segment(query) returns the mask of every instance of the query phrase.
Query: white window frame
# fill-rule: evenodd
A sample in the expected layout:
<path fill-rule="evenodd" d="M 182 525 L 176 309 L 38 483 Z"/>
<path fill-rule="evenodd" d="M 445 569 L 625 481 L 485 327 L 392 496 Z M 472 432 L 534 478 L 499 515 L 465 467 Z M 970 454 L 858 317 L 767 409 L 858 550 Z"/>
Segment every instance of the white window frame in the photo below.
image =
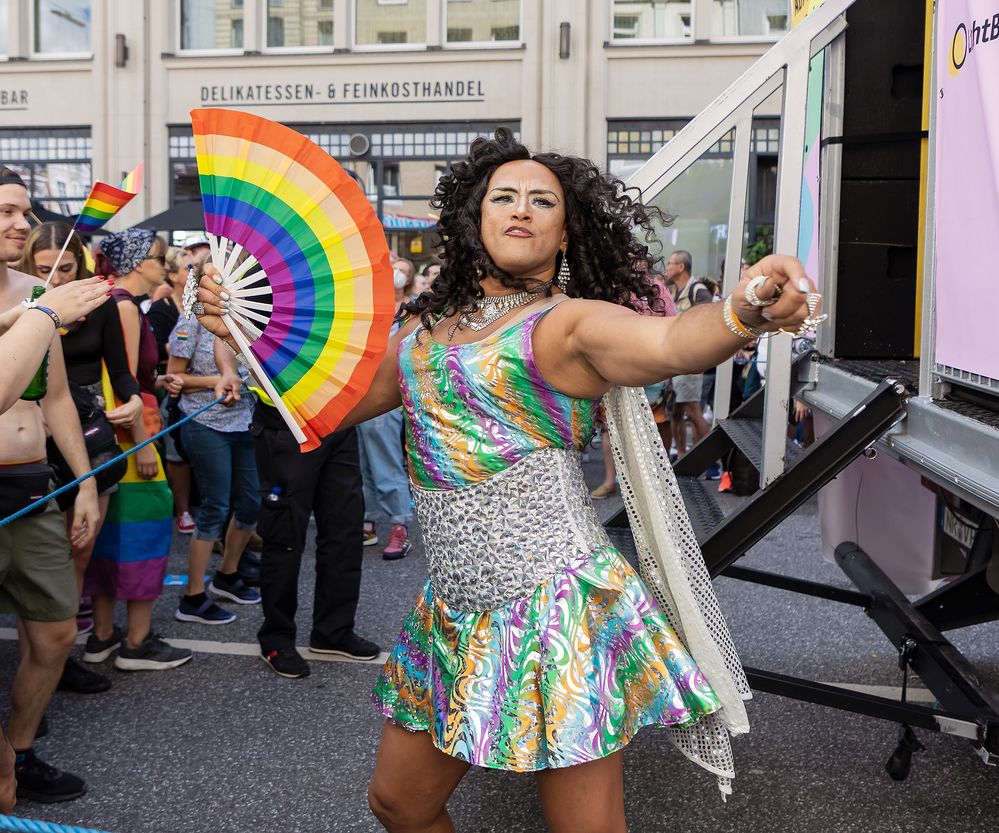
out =
<path fill-rule="evenodd" d="M 612 0 L 608 5 L 608 16 L 607 20 L 608 30 L 607 42 L 614 46 L 684 45 L 694 43 L 698 17 L 698 8 L 704 0 L 690 0 L 691 10 L 690 35 L 685 37 L 675 38 L 614 38 L 614 30 L 615 4 Z"/>
<path fill-rule="evenodd" d="M 711 43 L 728 44 L 773 43 L 777 41 L 790 31 L 791 23 L 791 15 L 790 0 L 788 0 L 788 13 L 787 17 L 788 29 L 774 34 L 742 35 L 715 35 L 710 29 L 712 16 L 710 7 L 708 11 L 708 34 Z M 696 0 L 700 3 L 714 5 L 715 0 Z M 733 0 L 738 5 L 739 0 Z"/>
<path fill-rule="evenodd" d="M 349 43 L 351 52 L 407 52 L 426 51 L 429 44 L 431 7 L 440 0 L 426 0 L 425 15 L 425 36 L 424 41 L 411 43 L 371 44 L 358 44 L 356 28 L 358 19 L 357 8 L 358 0 L 350 0 L 350 22 Z M 408 5 L 409 0 L 377 0 L 377 5 L 383 6 Z"/>
<path fill-rule="evenodd" d="M 183 24 L 182 7 L 182 0 L 176 0 L 172 5 L 173 18 L 172 27 L 174 31 L 175 53 L 177 57 L 222 57 L 241 56 L 253 49 L 253 45 L 248 45 L 248 36 L 251 32 L 251 28 L 248 24 L 252 9 L 255 10 L 256 0 L 245 0 L 242 7 L 243 19 L 243 48 L 200 48 L 194 49 L 184 48 L 182 42 L 182 28 Z"/>
<path fill-rule="evenodd" d="M 261 36 L 262 43 L 260 50 L 262 54 L 286 55 L 291 54 L 332 54 L 336 48 L 337 26 L 337 16 L 336 11 L 337 3 L 347 2 L 347 0 L 334 0 L 333 10 L 333 43 L 329 45 L 306 46 L 302 45 L 292 46 L 272 47 L 267 44 L 269 17 L 268 0 L 258 0 L 263 22 Z"/>
<path fill-rule="evenodd" d="M 37 25 L 35 0 L 28 0 L 28 53 L 31 61 L 68 61 L 93 59 L 94 53 L 93 49 L 96 26 L 95 16 L 98 11 L 99 0 L 91 0 L 91 50 L 83 52 L 69 52 L 65 53 L 47 52 L 35 52 L 35 40 Z M 9 19 L 11 14 L 11 7 L 18 3 L 18 0 L 9 0 L 8 9 Z"/>
<path fill-rule="evenodd" d="M 458 51 L 464 50 L 503 49 L 519 49 L 523 47 L 525 42 L 524 35 L 524 5 L 531 0 L 519 0 L 519 20 L 518 25 L 519 39 L 515 41 L 475 41 L 451 43 L 447 40 L 448 12 L 452 2 L 471 2 L 471 0 L 443 0 L 444 9 L 441 18 L 440 42 L 443 49 Z"/>

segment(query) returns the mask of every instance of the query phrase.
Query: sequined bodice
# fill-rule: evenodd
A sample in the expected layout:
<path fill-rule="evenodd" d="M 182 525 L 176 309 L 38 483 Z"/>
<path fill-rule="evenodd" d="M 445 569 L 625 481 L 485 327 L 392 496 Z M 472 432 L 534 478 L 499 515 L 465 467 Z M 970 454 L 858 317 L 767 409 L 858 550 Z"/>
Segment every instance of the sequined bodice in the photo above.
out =
<path fill-rule="evenodd" d="M 410 475 L 415 485 L 427 489 L 453 489 L 486 480 L 541 448 L 581 448 L 591 439 L 598 401 L 575 399 L 556 390 L 543 379 L 534 361 L 532 335 L 537 322 L 550 310 L 550 306 L 479 341 L 467 344 L 438 344 L 422 326 L 401 341 L 397 360 L 405 415 Z"/>

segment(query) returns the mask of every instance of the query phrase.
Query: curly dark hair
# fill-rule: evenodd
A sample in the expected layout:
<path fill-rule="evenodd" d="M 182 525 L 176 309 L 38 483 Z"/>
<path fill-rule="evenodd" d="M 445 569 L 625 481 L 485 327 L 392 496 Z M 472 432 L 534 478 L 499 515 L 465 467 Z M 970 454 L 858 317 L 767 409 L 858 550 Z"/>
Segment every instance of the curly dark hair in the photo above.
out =
<path fill-rule="evenodd" d="M 436 319 L 460 312 L 472 312 L 484 293 L 480 285 L 481 275 L 491 275 L 504 286 L 524 291 L 528 283 L 505 272 L 492 261 L 480 238 L 480 207 L 492 174 L 503 164 L 519 160 L 533 160 L 547 167 L 558 179 L 563 189 L 569 245 L 566 254 L 572 276 L 565 293 L 571 297 L 604 300 L 637 310 L 665 311 L 659 288 L 653 278 L 662 257 L 652 254 L 647 244 L 654 239 L 653 217 L 666 225 L 670 219 L 657 208 L 644 206 L 637 196 L 631 196 L 621 180 L 602 173 L 590 160 L 553 153 L 533 154 L 502 126 L 491 139 L 475 138 L 466 157 L 439 180 L 430 205 L 441 212 L 437 227 L 443 244 L 442 269 L 431 290 L 401 307 L 399 316 L 418 315 L 429 330 Z M 636 235 L 644 229 L 643 240 Z"/>

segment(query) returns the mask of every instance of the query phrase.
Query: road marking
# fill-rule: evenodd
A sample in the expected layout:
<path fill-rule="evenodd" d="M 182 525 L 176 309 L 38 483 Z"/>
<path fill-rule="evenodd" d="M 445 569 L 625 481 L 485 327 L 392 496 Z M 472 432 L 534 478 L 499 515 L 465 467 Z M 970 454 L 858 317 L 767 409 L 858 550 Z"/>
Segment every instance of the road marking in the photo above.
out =
<path fill-rule="evenodd" d="M 260 646 L 254 643 L 229 642 L 165 638 L 168 643 L 176 647 L 189 649 L 197 653 L 236 656 L 247 656 L 256 657 L 260 656 Z M 388 659 L 389 654 L 383 651 L 374 660 L 358 660 L 336 655 L 314 653 L 305 646 L 296 648 L 306 659 L 324 662 L 339 662 L 369 665 L 379 667 Z M 16 628 L 0 628 L 0 640 L 17 640 L 18 636 Z M 76 639 L 77 644 L 84 644 L 88 636 L 82 635 Z"/>

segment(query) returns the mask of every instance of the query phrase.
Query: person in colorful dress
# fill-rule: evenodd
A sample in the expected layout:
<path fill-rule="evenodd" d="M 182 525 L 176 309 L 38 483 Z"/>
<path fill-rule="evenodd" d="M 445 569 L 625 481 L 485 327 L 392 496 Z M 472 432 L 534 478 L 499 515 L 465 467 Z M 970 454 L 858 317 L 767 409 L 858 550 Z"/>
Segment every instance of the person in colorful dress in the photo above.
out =
<path fill-rule="evenodd" d="M 478 139 L 438 185 L 432 204 L 439 211 L 445 262 L 431 292 L 404 307 L 411 317 L 394 337 L 369 391 L 345 421 L 351 425 L 403 404 L 412 484 L 431 573 L 374 688 L 374 703 L 386 720 L 369 789 L 370 808 L 388 831 L 453 831 L 445 804 L 470 766 L 533 772 L 550 831 L 617 833 L 625 830 L 622 749 L 643 725 L 666 725 L 683 752 L 719 776 L 724 789 L 732 772 L 728 735 L 749 730 L 742 699 L 750 695 L 703 568 L 648 586 L 609 542 L 586 493 L 577 453 L 590 438 L 600 397 L 609 402 L 612 423 L 636 433 L 621 413 L 640 414 L 649 424 L 637 443 L 614 438 L 618 460 L 636 483 L 650 483 L 643 454 L 664 456 L 642 392 L 629 390 L 676 374 L 702 371 L 732 355 L 752 332 L 792 329 L 817 316 L 819 298 L 797 259 L 772 255 L 747 272 L 725 305 L 705 305 L 680 318 L 643 317 L 634 308 L 660 303 L 648 280 L 657 261 L 635 231 L 652 231 L 652 213 L 587 160 L 555 154 L 532 154 L 502 128 L 493 139 Z M 199 289 L 205 327 L 235 346 L 220 317 L 228 299 L 210 278 Z M 678 500 L 670 524 L 691 534 Z"/>

